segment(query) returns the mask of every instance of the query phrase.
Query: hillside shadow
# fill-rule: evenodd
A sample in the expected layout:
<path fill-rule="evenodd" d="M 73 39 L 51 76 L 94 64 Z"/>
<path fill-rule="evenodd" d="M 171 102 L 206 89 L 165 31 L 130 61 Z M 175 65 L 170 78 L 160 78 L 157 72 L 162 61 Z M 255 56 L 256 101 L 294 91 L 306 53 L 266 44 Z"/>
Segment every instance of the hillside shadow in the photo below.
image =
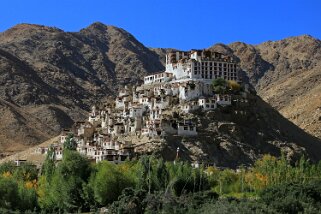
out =
<path fill-rule="evenodd" d="M 267 109 L 271 112 L 272 116 L 270 119 L 273 120 L 273 123 L 276 122 L 277 127 L 280 131 L 281 134 L 290 142 L 292 142 L 300 146 L 305 148 L 307 153 L 308 154 L 310 159 L 314 161 L 320 161 L 321 159 L 321 139 L 318 138 L 306 132 L 302 129 L 286 118 L 282 115 L 275 109 L 261 98 L 257 97 L 258 101 L 262 107 Z"/>

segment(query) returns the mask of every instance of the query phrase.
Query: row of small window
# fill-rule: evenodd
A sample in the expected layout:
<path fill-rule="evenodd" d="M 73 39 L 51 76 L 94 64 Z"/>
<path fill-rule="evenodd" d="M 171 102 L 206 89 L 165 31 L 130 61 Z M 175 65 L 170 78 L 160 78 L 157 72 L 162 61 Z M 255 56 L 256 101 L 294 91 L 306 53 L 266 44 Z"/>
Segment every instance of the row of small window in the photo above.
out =
<path fill-rule="evenodd" d="M 236 68 L 236 64 L 221 63 L 211 62 L 204 62 L 200 63 L 194 63 L 194 67 L 199 67 L 200 65 L 205 66 L 217 66 L 221 67 L 223 64 L 223 67 L 228 67 L 226 66 L 231 67 L 232 67 Z"/>
<path fill-rule="evenodd" d="M 197 69 L 198 68 L 203 68 L 203 69 L 207 68 L 211 68 L 212 70 L 213 67 L 216 68 L 231 68 L 229 69 L 235 68 L 235 69 L 237 68 L 232 65 L 227 66 L 227 64 L 224 64 L 224 66 L 215 66 L 217 65 L 213 66 L 204 66 L 205 65 L 199 66 L 195 66 L 193 67 Z"/>
<path fill-rule="evenodd" d="M 227 76 L 237 76 L 237 74 L 235 73 L 231 73 L 223 72 L 225 73 L 220 72 L 218 73 L 213 73 L 215 74 L 211 73 L 201 73 L 202 76 L 224 76 L 222 75 Z"/>
<path fill-rule="evenodd" d="M 215 67 L 214 66 L 214 70 L 213 67 L 206 68 L 208 67 L 202 68 L 204 67 L 200 68 L 196 67 L 195 66 L 194 71 L 202 70 L 206 70 L 204 71 L 208 70 L 213 71 L 211 70 L 218 71 L 222 71 L 222 69 L 225 71 L 230 70 L 228 71 L 233 71 L 233 72 L 237 70 L 234 68 L 225 68 L 217 67 L 219 68 Z"/>
<path fill-rule="evenodd" d="M 202 74 L 203 75 L 222 75 L 222 74 L 224 75 L 237 76 L 237 73 L 235 72 L 222 72 L 224 73 L 220 72 L 209 72 L 205 71 L 204 73 L 204 71 L 200 72 L 194 71 L 194 75 Z"/>
<path fill-rule="evenodd" d="M 146 76 L 145 81 L 152 80 L 154 79 L 154 76 L 150 76 L 152 77 L 147 77 Z"/>
<path fill-rule="evenodd" d="M 214 76 L 215 79 L 219 78 L 219 77 L 224 79 L 231 80 L 237 80 L 238 79 L 237 76 L 224 76 L 220 75 L 218 76 Z M 209 75 L 211 76 L 202 75 L 202 78 L 205 79 L 213 79 L 213 76 Z"/>

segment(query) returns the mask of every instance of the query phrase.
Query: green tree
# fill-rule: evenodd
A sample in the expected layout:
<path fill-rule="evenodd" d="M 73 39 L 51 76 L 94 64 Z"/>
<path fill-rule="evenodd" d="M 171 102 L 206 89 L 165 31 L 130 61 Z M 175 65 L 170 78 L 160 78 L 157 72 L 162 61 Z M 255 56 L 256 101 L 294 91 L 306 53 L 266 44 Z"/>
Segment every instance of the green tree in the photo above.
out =
<path fill-rule="evenodd" d="M 26 163 L 16 168 L 13 174 L 14 177 L 18 180 L 29 181 L 36 180 L 38 176 L 38 172 L 36 166 L 30 163 Z"/>
<path fill-rule="evenodd" d="M 29 187 L 25 183 L 21 183 L 19 186 L 18 190 L 19 198 L 19 210 L 24 211 L 32 211 L 38 208 L 37 196 L 35 188 Z"/>
<path fill-rule="evenodd" d="M 260 194 L 260 201 L 266 204 L 276 210 L 280 213 L 319 213 L 321 206 L 321 189 L 320 182 L 313 182 L 308 184 L 292 183 L 282 184 L 266 188 Z"/>
<path fill-rule="evenodd" d="M 172 188 L 170 189 L 178 196 L 185 193 L 195 192 L 199 191 L 208 190 L 209 188 L 209 183 L 208 176 L 204 174 L 204 169 L 202 168 L 196 169 L 192 168 L 190 164 L 186 162 L 183 162 L 179 161 L 174 164 L 172 163 L 167 163 L 167 167 L 169 174 L 170 179 L 169 182 L 168 188 Z"/>
<path fill-rule="evenodd" d="M 169 174 L 167 170 L 167 168 L 163 159 L 158 159 L 153 156 L 142 156 L 136 165 L 137 186 L 138 189 L 142 189 L 146 190 L 150 193 L 154 191 L 156 191 L 165 190 L 169 182 Z"/>
<path fill-rule="evenodd" d="M 64 149 L 72 150 L 76 150 L 77 146 L 76 142 L 73 138 L 73 134 L 69 134 L 66 139 L 64 143 Z"/>
<path fill-rule="evenodd" d="M 67 150 L 63 152 L 63 157 L 62 161 L 58 166 L 57 170 L 59 170 L 59 173 L 64 176 L 71 176 L 78 177 L 84 181 L 88 181 L 91 172 L 91 168 L 89 160 L 84 156 L 75 151 L 73 151 Z"/>
<path fill-rule="evenodd" d="M 53 175 L 55 168 L 55 154 L 54 149 L 51 145 L 48 149 L 47 153 L 46 158 L 42 167 L 42 175 L 44 175 L 45 176 L 47 181 L 50 181 Z"/>
<path fill-rule="evenodd" d="M 163 159 L 154 159 L 153 161 L 152 159 L 151 176 L 151 180 L 153 191 L 155 190 L 158 191 L 162 190 L 163 191 L 165 190 L 169 182 L 169 174 L 166 167 L 165 163 Z"/>
<path fill-rule="evenodd" d="M 150 161 L 150 157 L 146 156 L 142 156 L 139 160 L 136 166 L 137 185 L 137 189 L 143 189 L 148 190 L 149 188 L 149 179 L 151 167 Z"/>
<path fill-rule="evenodd" d="M 91 169 L 90 163 L 86 158 L 75 151 L 69 150 L 64 150 L 63 158 L 61 163 L 59 163 L 53 174 L 49 180 L 46 179 L 46 176 L 43 176 L 40 181 L 40 201 L 39 201 L 41 208 L 49 212 L 59 211 L 70 212 L 75 212 L 80 210 L 85 211 L 90 209 L 84 205 L 88 205 L 85 200 L 84 195 L 84 191 L 83 187 L 88 181 L 90 175 Z"/>
<path fill-rule="evenodd" d="M 241 185 L 240 178 L 239 174 L 235 173 L 234 171 L 229 169 L 225 169 L 219 173 L 218 179 L 216 184 L 218 185 L 213 189 L 218 193 L 221 194 L 237 193 L 241 192 Z"/>
<path fill-rule="evenodd" d="M 121 171 L 117 165 L 110 163 L 106 161 L 101 161 L 96 167 L 96 173 L 91 177 L 90 181 L 90 185 L 93 189 L 95 198 L 100 205 L 105 206 L 110 203 L 116 200 L 121 194 L 123 190 L 128 187 L 134 187 L 134 183 L 126 174 Z"/>
<path fill-rule="evenodd" d="M 225 79 L 221 78 L 216 78 L 218 79 L 214 79 L 212 82 L 212 86 L 215 93 L 220 94 L 224 94 L 226 91 L 227 87 L 227 83 Z"/>
<path fill-rule="evenodd" d="M 117 201 L 113 202 L 111 206 L 109 208 L 111 213 L 134 214 L 139 214 L 144 212 L 146 206 L 146 202 L 144 200 L 147 194 L 148 193 L 144 190 L 136 190 L 132 188 L 125 188 L 122 192 Z"/>
<path fill-rule="evenodd" d="M 15 164 L 12 162 L 7 162 L 0 164 L 0 175 L 5 174 L 3 173 L 8 173 L 13 174 L 16 168 Z"/>
<path fill-rule="evenodd" d="M 7 178 L 1 178 L 0 176 L 0 207 L 3 208 L 11 210 L 17 209 L 18 204 L 19 202 L 18 185 L 16 181 L 11 177 Z"/>

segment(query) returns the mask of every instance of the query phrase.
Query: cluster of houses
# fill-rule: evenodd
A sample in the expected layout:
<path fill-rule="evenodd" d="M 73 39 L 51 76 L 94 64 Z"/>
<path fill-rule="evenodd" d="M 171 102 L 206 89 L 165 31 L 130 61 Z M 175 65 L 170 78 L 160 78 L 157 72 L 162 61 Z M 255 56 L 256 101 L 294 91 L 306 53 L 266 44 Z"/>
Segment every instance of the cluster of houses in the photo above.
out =
<path fill-rule="evenodd" d="M 72 129 L 64 129 L 61 134 L 58 142 L 50 145 L 50 147 L 38 147 L 34 153 L 41 154 L 47 154 L 50 149 L 53 149 L 53 156 L 56 161 L 62 160 L 63 156 L 63 152 L 64 144 L 67 140 L 76 145 L 76 150 L 81 154 L 85 155 L 92 161 L 97 163 L 103 160 L 107 160 L 114 163 L 119 163 L 126 160 L 131 158 L 135 149 L 129 141 L 118 141 L 117 139 L 113 139 L 107 134 L 103 132 L 99 127 L 88 121 L 83 122 L 77 122 L 73 125 Z"/>
<path fill-rule="evenodd" d="M 211 84 L 214 79 L 221 78 L 228 80 L 239 81 L 238 67 L 236 62 L 230 57 L 219 53 L 206 50 L 193 50 L 189 51 L 175 51 L 171 52 L 166 55 L 166 70 L 161 73 L 152 74 L 144 77 L 144 82 L 141 86 L 125 87 L 120 90 L 118 95 L 113 102 L 109 102 L 102 106 L 93 106 L 90 113 L 87 121 L 75 123 L 72 129 L 63 131 L 60 137 L 60 143 L 54 145 L 55 151 L 55 156 L 57 160 L 62 159 L 62 145 L 68 136 L 73 135 L 72 140 L 76 142 L 78 152 L 87 156 L 94 161 L 108 160 L 117 163 L 131 157 L 135 151 L 134 144 L 129 141 L 119 140 L 124 136 L 133 136 L 153 138 L 162 138 L 168 135 L 174 135 L 190 137 L 197 135 L 197 125 L 191 120 L 172 116 L 175 114 L 187 115 L 195 111 L 202 111 L 213 110 L 221 106 L 226 106 L 231 105 L 231 95 L 227 94 L 215 94 Z M 47 153 L 46 148 L 38 152 Z"/>

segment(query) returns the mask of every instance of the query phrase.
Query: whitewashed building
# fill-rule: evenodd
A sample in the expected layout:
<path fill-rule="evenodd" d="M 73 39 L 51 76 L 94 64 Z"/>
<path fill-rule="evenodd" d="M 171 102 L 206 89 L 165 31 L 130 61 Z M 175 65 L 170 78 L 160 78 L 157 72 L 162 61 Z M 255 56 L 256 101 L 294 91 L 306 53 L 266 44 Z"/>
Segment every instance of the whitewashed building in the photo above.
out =
<path fill-rule="evenodd" d="M 231 105 L 231 95 L 227 95 L 228 94 L 224 95 L 215 95 L 214 97 L 216 98 L 216 102 L 218 105 L 225 106 Z"/>
<path fill-rule="evenodd" d="M 227 80 L 232 80 L 239 81 L 239 77 L 237 64 L 232 57 L 224 55 L 220 53 L 214 52 L 207 50 L 193 50 L 189 51 L 172 51 L 166 55 L 166 72 L 172 73 L 175 79 L 201 79 L 209 83 L 214 79 L 221 77 Z"/>
<path fill-rule="evenodd" d="M 216 99 L 214 97 L 210 97 L 204 98 L 206 97 L 201 97 L 198 99 L 198 103 L 201 109 L 205 111 L 208 110 L 212 110 L 217 108 L 217 106 Z"/>
<path fill-rule="evenodd" d="M 182 123 L 178 123 L 177 130 L 177 134 L 180 136 L 196 136 L 197 134 L 196 128 L 195 124 L 189 122 L 187 123 L 188 122 L 184 122 Z"/>
<path fill-rule="evenodd" d="M 189 113 L 197 110 L 201 108 L 200 107 L 198 101 L 190 101 L 185 103 L 184 103 L 180 105 L 181 107 L 181 111 L 185 113 Z"/>
<path fill-rule="evenodd" d="M 133 106 L 129 107 L 129 117 L 134 118 L 138 117 L 142 117 L 143 112 L 144 110 L 144 106 L 142 105 L 138 105 L 140 106 Z"/>
<path fill-rule="evenodd" d="M 170 81 L 173 76 L 173 74 L 171 73 L 169 73 L 165 71 L 166 72 L 157 73 L 150 75 L 144 77 L 144 84 L 158 83 L 164 83 Z"/>

